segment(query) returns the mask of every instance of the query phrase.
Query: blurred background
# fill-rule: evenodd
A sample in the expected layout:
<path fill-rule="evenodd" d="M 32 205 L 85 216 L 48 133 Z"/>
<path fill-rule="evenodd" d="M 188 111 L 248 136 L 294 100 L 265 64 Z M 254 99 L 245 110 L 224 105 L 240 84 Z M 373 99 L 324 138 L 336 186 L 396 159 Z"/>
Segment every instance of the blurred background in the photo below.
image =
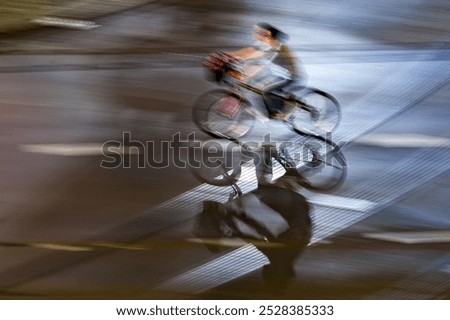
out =
<path fill-rule="evenodd" d="M 449 67 L 450 49 L 450 2 L 441 0 L 408 0 L 367 2 L 358 0 L 243 1 L 169 0 L 90 0 L 80 1 L 23 0 L 0 2 L 0 295 L 4 299 L 418 299 L 450 299 L 450 217 L 448 209 L 450 194 Z M 125 154 L 129 168 L 102 169 L 102 145 L 109 141 L 123 141 L 123 132 L 129 132 L 134 141 L 148 142 L 155 160 L 173 159 L 163 145 L 178 133 L 184 139 L 194 131 L 198 139 L 208 140 L 196 128 L 191 119 L 191 108 L 197 96 L 217 85 L 206 81 L 201 61 L 210 52 L 253 45 L 252 26 L 265 20 L 291 35 L 289 44 L 303 63 L 311 86 L 330 92 L 342 104 L 343 120 L 332 139 L 343 144 L 350 172 L 344 185 L 335 193 L 321 194 L 301 190 L 311 204 L 314 235 L 311 244 L 295 264 L 296 275 L 284 292 L 275 292 L 265 285 L 260 272 L 268 260 L 255 248 L 239 242 L 212 253 L 195 239 L 191 231 L 195 217 L 201 212 L 202 200 L 225 200 L 230 190 L 200 184 L 186 168 L 178 167 L 170 160 L 165 168 L 138 167 L 139 157 Z M 261 130 L 280 130 L 275 125 Z M 293 137 L 286 128 L 285 139 Z"/>

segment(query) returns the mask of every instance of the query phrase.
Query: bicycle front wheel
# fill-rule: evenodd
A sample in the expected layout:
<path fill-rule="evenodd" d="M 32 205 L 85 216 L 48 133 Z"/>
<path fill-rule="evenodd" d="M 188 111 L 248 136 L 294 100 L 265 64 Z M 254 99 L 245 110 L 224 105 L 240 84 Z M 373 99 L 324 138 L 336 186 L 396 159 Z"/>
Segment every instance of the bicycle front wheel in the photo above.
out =
<path fill-rule="evenodd" d="M 296 97 L 296 102 L 291 119 L 291 124 L 296 128 L 301 130 L 302 128 L 310 131 L 323 133 L 324 132 L 332 132 L 337 128 L 341 120 L 341 107 L 338 101 L 331 95 L 319 89 L 297 87 L 290 90 Z"/>
<path fill-rule="evenodd" d="M 249 132 L 254 122 L 254 117 L 248 111 L 251 106 L 249 102 L 242 97 L 231 91 L 218 89 L 207 92 L 198 98 L 193 107 L 193 120 L 200 129 L 211 136 L 218 138 L 236 139 L 241 137 Z"/>

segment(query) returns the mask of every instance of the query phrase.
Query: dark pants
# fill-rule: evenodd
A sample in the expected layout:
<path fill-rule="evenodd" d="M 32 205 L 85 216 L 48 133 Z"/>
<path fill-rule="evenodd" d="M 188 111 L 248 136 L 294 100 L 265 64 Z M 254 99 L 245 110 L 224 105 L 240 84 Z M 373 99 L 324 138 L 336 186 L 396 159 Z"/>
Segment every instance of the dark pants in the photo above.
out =
<path fill-rule="evenodd" d="M 262 89 L 262 97 L 269 114 L 269 115 L 273 115 L 284 111 L 284 106 L 283 99 L 274 96 L 270 93 L 280 91 L 285 88 L 289 86 L 293 81 L 289 79 L 280 79 L 280 80 L 270 84 L 266 86 Z"/>

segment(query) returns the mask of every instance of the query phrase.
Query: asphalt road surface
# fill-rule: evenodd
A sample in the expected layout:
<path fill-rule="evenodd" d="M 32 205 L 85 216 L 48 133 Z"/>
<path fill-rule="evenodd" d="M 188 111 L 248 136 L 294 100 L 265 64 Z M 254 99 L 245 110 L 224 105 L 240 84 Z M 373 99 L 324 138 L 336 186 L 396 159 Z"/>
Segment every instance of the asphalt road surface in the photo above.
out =
<path fill-rule="evenodd" d="M 0 165 L 0 297 L 6 299 L 374 299 L 450 299 L 450 217 L 448 211 L 450 192 L 450 133 L 449 32 L 449 4 L 443 1 L 383 1 L 369 5 L 360 1 L 253 1 L 228 1 L 222 4 L 200 1 L 159 1 L 94 20 L 99 27 L 84 31 L 46 28 L 3 35 L 0 39 Z M 252 45 L 252 24 L 268 20 L 290 34 L 290 44 L 303 63 L 311 85 L 333 94 L 342 104 L 343 120 L 332 139 L 342 144 L 349 165 L 347 181 L 334 193 L 314 193 L 299 188 L 311 204 L 314 227 L 311 244 L 293 266 L 296 274 L 282 293 L 269 289 L 262 279 L 262 269 L 268 259 L 254 247 L 239 241 L 222 246 L 220 252 L 211 252 L 192 235 L 192 226 L 204 200 L 225 200 L 231 190 L 200 184 L 166 147 L 178 137 L 184 141 L 193 135 L 202 142 L 211 139 L 197 130 L 191 119 L 191 107 L 196 98 L 216 84 L 206 81 L 201 59 L 211 51 Z M 124 135 L 147 146 L 147 158 L 124 153 L 122 166 L 114 169 L 102 168 L 102 144 L 111 141 L 124 142 Z M 279 123 L 256 124 L 252 138 L 259 142 L 263 133 L 274 133 L 284 140 L 296 139 L 289 130 Z M 246 193 L 256 187 L 252 169 L 240 185 Z M 154 164 L 138 167 L 150 157 Z"/>

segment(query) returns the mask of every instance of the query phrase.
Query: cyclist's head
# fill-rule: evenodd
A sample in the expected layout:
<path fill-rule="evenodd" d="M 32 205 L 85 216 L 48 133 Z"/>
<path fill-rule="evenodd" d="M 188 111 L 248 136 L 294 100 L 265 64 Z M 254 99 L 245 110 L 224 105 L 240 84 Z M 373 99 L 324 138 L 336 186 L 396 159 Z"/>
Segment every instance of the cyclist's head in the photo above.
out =
<path fill-rule="evenodd" d="M 258 40 L 263 42 L 270 41 L 275 41 L 284 42 L 288 39 L 288 35 L 283 32 L 275 27 L 269 24 L 264 22 L 260 22 L 255 25 L 254 30 L 255 36 Z"/>

